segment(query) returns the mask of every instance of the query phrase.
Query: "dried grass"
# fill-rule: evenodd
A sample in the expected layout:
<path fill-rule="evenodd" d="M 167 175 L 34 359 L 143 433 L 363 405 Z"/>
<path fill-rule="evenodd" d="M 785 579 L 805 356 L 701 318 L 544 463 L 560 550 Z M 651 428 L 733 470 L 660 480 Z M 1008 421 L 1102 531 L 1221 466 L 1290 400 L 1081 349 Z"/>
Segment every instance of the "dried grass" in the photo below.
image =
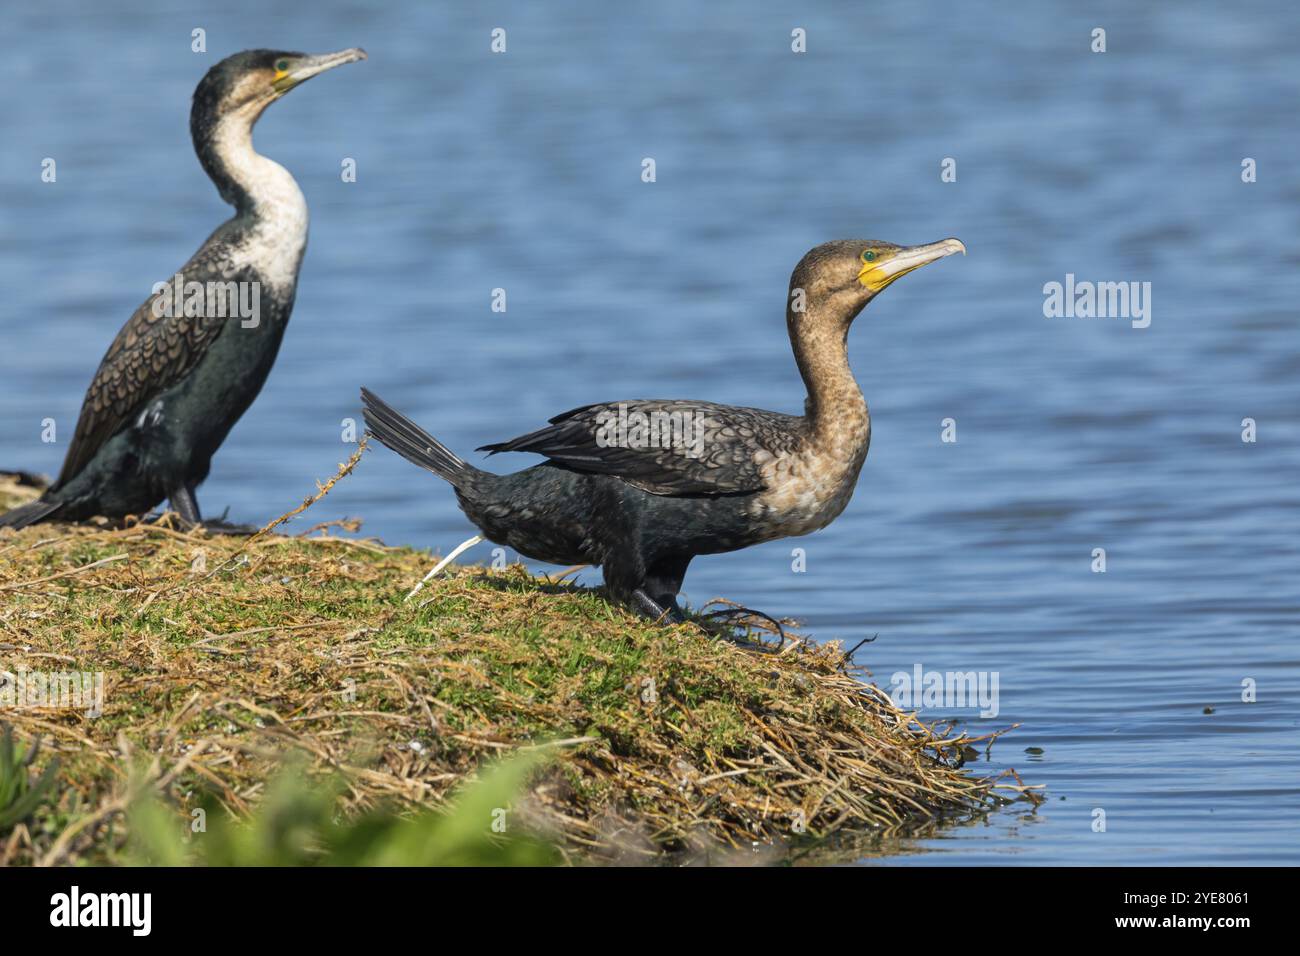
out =
<path fill-rule="evenodd" d="M 428 584 L 421 606 L 401 601 L 432 561 L 426 553 L 311 528 L 312 537 L 214 535 L 180 530 L 166 519 L 153 525 L 46 525 L 0 534 L 0 670 L 104 672 L 105 709 L 96 719 L 68 706 L 0 710 L 22 738 L 42 737 L 63 763 L 60 794 L 50 808 L 0 841 L 0 863 L 115 862 L 126 838 L 125 807 L 140 788 L 162 792 L 183 811 L 207 791 L 234 814 L 248 813 L 289 750 L 304 753 L 317 772 L 340 772 L 348 782 L 341 809 L 439 804 L 486 759 L 522 747 L 548 746 L 556 755 L 522 802 L 533 825 L 552 836 L 573 860 L 737 859 L 757 846 L 801 846 L 816 838 L 852 834 L 853 854 L 869 852 L 872 841 L 982 814 L 1007 799 L 1029 796 L 1017 779 L 975 777 L 961 767 L 972 747 L 992 741 L 922 724 L 867 682 L 838 645 L 789 639 L 782 645 L 740 646 L 692 624 L 659 628 L 608 604 L 597 591 L 532 577 L 522 566 L 500 571 L 452 566 Z M 33 488 L 0 481 L 0 509 L 33 497 Z M 356 465 L 359 452 L 305 506 Z"/>

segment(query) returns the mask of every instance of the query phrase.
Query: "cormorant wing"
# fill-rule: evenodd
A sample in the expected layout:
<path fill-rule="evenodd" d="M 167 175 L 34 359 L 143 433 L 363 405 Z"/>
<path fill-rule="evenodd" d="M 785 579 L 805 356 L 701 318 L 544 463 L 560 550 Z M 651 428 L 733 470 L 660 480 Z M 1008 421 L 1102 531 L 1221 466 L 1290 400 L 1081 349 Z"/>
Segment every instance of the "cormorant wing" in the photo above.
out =
<path fill-rule="evenodd" d="M 149 402 L 182 378 L 195 365 L 226 323 L 233 320 L 224 317 L 157 315 L 153 305 L 165 292 L 152 295 L 125 323 L 106 352 L 88 388 L 69 450 L 54 489 L 75 478 L 106 442 L 134 417 L 147 409 Z M 184 269 L 185 282 L 218 280 L 200 252 Z M 239 281 L 239 276 L 222 276 L 219 281 Z"/>
<path fill-rule="evenodd" d="M 730 494 L 757 492 L 765 487 L 761 469 L 766 462 L 793 451 L 801 440 L 802 419 L 764 410 L 685 400 L 638 400 L 588 405 L 551 418 L 549 426 L 506 442 L 483 446 L 481 452 L 525 451 L 537 453 L 576 470 L 616 476 L 646 491 L 659 495 Z"/>

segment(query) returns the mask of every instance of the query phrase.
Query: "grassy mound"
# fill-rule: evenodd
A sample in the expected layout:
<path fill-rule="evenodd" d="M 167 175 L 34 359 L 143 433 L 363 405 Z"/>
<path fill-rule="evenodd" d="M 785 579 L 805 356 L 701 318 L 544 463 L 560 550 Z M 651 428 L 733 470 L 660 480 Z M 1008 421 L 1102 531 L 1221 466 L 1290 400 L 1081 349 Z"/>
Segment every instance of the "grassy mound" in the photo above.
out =
<path fill-rule="evenodd" d="M 444 803 L 489 760 L 523 750 L 546 757 L 511 804 L 511 816 L 571 860 L 645 861 L 683 852 L 717 859 L 758 846 L 793 847 L 838 833 L 891 834 L 977 814 L 1023 791 L 1017 781 L 976 778 L 960 768 L 977 738 L 945 735 L 895 708 L 884 693 L 863 681 L 840 647 L 792 640 L 753 647 L 719 639 L 695 624 L 657 627 L 608 604 L 599 592 L 531 576 L 522 566 L 499 571 L 451 566 L 412 601 L 402 599 L 433 563 L 429 554 L 336 535 L 333 527 L 316 527 L 295 538 L 269 532 L 251 538 L 177 530 L 164 521 L 115 527 L 48 524 L 0 535 L 0 673 L 0 682 L 76 672 L 102 676 L 102 714 L 87 698 L 6 702 L 0 691 L 0 716 L 24 743 L 44 738 L 43 759 L 60 761 L 54 788 L 38 810 L 0 832 L 0 863 L 126 861 L 133 800 L 150 793 L 183 828 L 200 802 L 213 801 L 237 818 L 252 814 L 286 755 L 296 753 L 310 775 L 342 781 L 333 804 L 344 818 L 382 807 L 403 815 Z M 33 488 L 0 484 L 0 509 L 34 496 Z"/>

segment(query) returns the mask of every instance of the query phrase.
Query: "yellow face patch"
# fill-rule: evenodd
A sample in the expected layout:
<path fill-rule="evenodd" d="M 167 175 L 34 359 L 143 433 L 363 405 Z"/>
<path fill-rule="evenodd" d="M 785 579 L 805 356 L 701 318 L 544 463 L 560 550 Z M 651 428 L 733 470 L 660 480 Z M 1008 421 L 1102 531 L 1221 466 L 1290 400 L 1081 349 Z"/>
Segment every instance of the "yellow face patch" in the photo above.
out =
<path fill-rule="evenodd" d="M 279 92 L 285 92 L 294 85 L 294 81 L 290 78 L 290 69 L 292 65 L 288 59 L 282 58 L 275 62 L 272 86 Z"/>
<path fill-rule="evenodd" d="M 860 255 L 861 268 L 857 280 L 875 294 L 900 277 L 924 265 L 957 252 L 966 253 L 965 245 L 956 239 L 946 239 L 939 242 L 919 246 L 866 249 Z"/>
<path fill-rule="evenodd" d="M 859 282 L 875 293 L 880 291 L 899 277 L 921 266 L 920 262 L 895 271 L 888 267 L 894 255 L 893 251 L 872 249 L 863 251 L 860 257 L 862 267 L 857 277 Z"/>

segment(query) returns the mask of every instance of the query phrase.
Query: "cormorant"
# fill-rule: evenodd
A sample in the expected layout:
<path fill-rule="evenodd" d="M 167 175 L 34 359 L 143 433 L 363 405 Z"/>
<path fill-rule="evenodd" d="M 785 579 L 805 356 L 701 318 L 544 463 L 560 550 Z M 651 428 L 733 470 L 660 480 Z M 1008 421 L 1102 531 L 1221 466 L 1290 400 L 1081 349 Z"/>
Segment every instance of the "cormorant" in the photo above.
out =
<path fill-rule="evenodd" d="M 208 70 L 194 92 L 190 124 L 193 145 L 203 168 L 236 215 L 217 228 L 173 278 L 154 287 L 154 294 L 130 317 L 108 349 L 88 389 L 60 476 L 39 499 L 0 516 L 0 526 L 21 527 L 51 517 L 67 520 L 146 513 L 165 498 L 188 524 L 201 521 L 194 490 L 208 475 L 212 455 L 260 391 L 275 359 L 295 298 L 297 278 L 308 235 L 308 206 L 297 184 L 287 169 L 254 151 L 251 130 L 267 106 L 304 81 L 327 70 L 367 57 L 357 48 L 322 55 L 264 50 L 241 51 Z"/>
<path fill-rule="evenodd" d="M 536 452 L 550 460 L 514 474 L 494 475 L 466 463 L 418 426 L 363 387 L 364 416 L 370 433 L 394 451 L 452 484 L 464 512 L 487 539 L 549 564 L 600 564 L 608 593 L 654 619 L 684 620 L 676 600 L 688 565 L 696 555 L 726 552 L 773 539 L 810 533 L 828 525 L 847 506 L 869 448 L 869 410 L 847 360 L 847 335 L 852 321 L 875 295 L 899 277 L 927 263 L 966 249 L 959 240 L 951 238 L 910 248 L 873 240 L 835 241 L 814 248 L 798 263 L 791 277 L 786 319 L 794 356 L 808 392 L 803 416 L 689 400 L 639 400 L 588 405 L 558 415 L 540 430 L 477 450 Z"/>

